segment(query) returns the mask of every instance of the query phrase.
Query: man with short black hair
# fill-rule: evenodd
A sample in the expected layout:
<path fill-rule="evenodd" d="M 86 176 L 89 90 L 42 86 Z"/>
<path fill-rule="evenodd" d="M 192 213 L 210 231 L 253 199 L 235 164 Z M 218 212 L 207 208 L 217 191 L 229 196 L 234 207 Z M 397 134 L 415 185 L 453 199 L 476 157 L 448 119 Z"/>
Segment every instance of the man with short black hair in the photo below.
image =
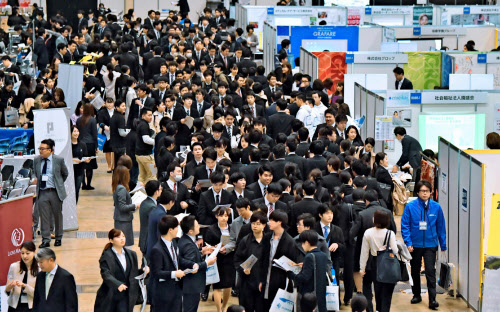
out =
<path fill-rule="evenodd" d="M 149 125 L 152 120 L 152 110 L 146 107 L 141 110 L 141 118 L 138 125 L 136 129 L 137 136 L 136 145 L 136 159 L 138 164 L 139 170 L 139 176 L 138 180 L 144 184 L 151 180 L 156 180 L 156 178 L 153 174 L 150 166 L 155 165 L 153 153 L 153 147 L 155 146 L 155 142 L 153 138 L 154 132 L 149 126 Z"/>
<path fill-rule="evenodd" d="M 149 217 L 148 224 L 147 247 L 147 252 L 145 256 L 149 261 L 151 252 L 158 239 L 160 235 L 158 228 L 158 224 L 162 217 L 166 215 L 172 208 L 175 203 L 175 194 L 166 188 L 163 188 L 161 193 L 157 200 L 158 205 L 150 212 Z"/>
<path fill-rule="evenodd" d="M 304 196 L 302 200 L 296 203 L 291 206 L 291 217 L 290 224 L 291 226 L 289 230 L 292 236 L 297 235 L 297 230 L 296 226 L 292 226 L 297 224 L 297 217 L 304 213 L 309 213 L 314 216 L 317 216 L 317 210 L 321 203 L 313 198 L 316 191 L 317 186 L 315 182 L 310 180 L 306 180 L 302 185 L 303 194 Z"/>
<path fill-rule="evenodd" d="M 258 198 L 253 200 L 254 205 L 258 206 L 263 205 L 268 208 L 268 217 L 273 211 L 277 210 L 281 210 L 289 215 L 289 210 L 287 204 L 284 203 L 278 200 L 281 196 L 282 192 L 281 184 L 275 182 L 274 183 L 270 183 L 267 189 L 266 195 L 262 198 Z"/>
<path fill-rule="evenodd" d="M 401 142 L 402 148 L 402 154 L 400 158 L 396 164 L 393 168 L 393 173 L 403 169 L 408 162 L 413 169 L 415 173 L 420 167 L 421 158 L 420 153 L 422 148 L 419 142 L 414 138 L 406 134 L 406 129 L 403 127 L 395 127 L 394 130 L 394 134 L 396 139 Z"/>
<path fill-rule="evenodd" d="M 259 167 L 258 172 L 258 180 L 250 185 L 249 184 L 247 188 L 254 192 L 256 198 L 260 198 L 264 197 L 267 193 L 267 189 L 269 185 L 272 181 L 273 179 L 273 175 L 272 168 L 268 165 L 263 165 Z"/>
<path fill-rule="evenodd" d="M 157 200 L 162 192 L 162 188 L 160 184 L 157 180 L 151 180 L 146 183 L 145 188 L 146 193 L 148 197 L 141 203 L 139 211 L 140 223 L 140 231 L 139 242 L 138 244 L 142 254 L 146 254 L 147 250 L 147 244 L 149 217 L 150 214 L 154 209 L 157 205 Z"/>
<path fill-rule="evenodd" d="M 216 171 L 210 175 L 210 181 L 212 185 L 212 189 L 210 189 L 201 194 L 198 208 L 197 215 L 202 225 L 211 225 L 217 223 L 217 220 L 213 211 L 216 206 L 223 205 L 227 205 L 232 203 L 232 197 L 230 193 L 223 189 L 225 181 L 225 177 L 223 173 Z"/>
<path fill-rule="evenodd" d="M 291 124 L 294 119 L 292 115 L 287 114 L 285 111 L 287 107 L 287 102 L 283 99 L 278 99 L 276 102 L 276 107 L 277 113 L 270 116 L 267 123 L 267 132 L 271 138 L 275 139 L 279 133 L 283 133 L 288 136 L 291 132 Z"/>
<path fill-rule="evenodd" d="M 395 67 L 393 71 L 394 75 L 396 79 L 395 84 L 395 89 L 398 90 L 412 90 L 413 86 L 411 81 L 404 77 L 404 72 L 403 68 L 399 67 Z"/>

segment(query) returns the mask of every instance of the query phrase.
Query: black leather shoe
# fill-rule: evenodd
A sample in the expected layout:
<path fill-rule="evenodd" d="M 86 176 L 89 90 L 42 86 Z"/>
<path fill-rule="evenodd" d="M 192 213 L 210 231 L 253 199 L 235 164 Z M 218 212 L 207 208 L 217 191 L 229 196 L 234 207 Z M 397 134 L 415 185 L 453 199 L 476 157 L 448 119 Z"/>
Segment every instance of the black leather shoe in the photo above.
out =
<path fill-rule="evenodd" d="M 233 297 L 238 297 L 239 293 L 237 290 L 233 289 L 232 288 L 231 295 Z"/>
<path fill-rule="evenodd" d="M 413 298 L 411 300 L 411 304 L 416 304 L 421 302 L 422 300 L 421 296 L 413 296 Z"/>
<path fill-rule="evenodd" d="M 50 242 L 46 242 L 44 243 L 43 243 L 40 245 L 39 246 L 40 250 L 42 248 L 46 248 L 50 247 Z"/>
<path fill-rule="evenodd" d="M 439 303 L 435 300 L 431 300 L 433 301 L 430 301 L 429 305 L 429 309 L 433 310 L 437 310 L 438 306 L 439 308 Z"/>
<path fill-rule="evenodd" d="M 86 190 L 95 190 L 95 187 L 91 186 L 87 186 Z"/>
<path fill-rule="evenodd" d="M 208 300 L 208 294 L 206 294 L 202 293 L 201 296 L 201 300 L 205 302 Z"/>
<path fill-rule="evenodd" d="M 61 246 L 62 245 L 62 241 L 60 240 L 56 240 L 54 246 Z"/>

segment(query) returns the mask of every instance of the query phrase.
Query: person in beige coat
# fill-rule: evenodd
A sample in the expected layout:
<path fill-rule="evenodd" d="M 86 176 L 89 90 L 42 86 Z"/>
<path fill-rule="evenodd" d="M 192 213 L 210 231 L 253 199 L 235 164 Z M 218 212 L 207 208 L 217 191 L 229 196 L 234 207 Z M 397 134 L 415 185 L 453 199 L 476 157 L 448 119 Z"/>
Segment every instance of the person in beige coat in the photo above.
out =
<path fill-rule="evenodd" d="M 38 264 L 35 258 L 36 247 L 34 243 L 30 241 L 26 241 L 20 246 L 21 254 L 21 260 L 11 264 L 8 272 L 7 283 L 5 290 L 9 295 L 8 299 L 9 311 L 31 311 L 33 304 L 34 290 L 36 282 L 36 277 L 39 272 Z"/>

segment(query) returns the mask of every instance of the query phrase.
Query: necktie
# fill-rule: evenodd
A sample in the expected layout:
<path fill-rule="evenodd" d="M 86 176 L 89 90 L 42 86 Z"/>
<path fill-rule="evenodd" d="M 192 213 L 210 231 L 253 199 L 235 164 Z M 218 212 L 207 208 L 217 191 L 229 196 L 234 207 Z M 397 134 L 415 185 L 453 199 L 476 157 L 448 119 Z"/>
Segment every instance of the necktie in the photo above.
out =
<path fill-rule="evenodd" d="M 267 192 L 267 186 L 264 186 L 263 192 L 263 196 L 266 196 Z"/>
<path fill-rule="evenodd" d="M 163 96 L 164 92 L 162 90 L 160 93 L 160 101 L 163 101 Z"/>
<path fill-rule="evenodd" d="M 189 116 L 190 116 L 190 111 L 188 110 L 186 110 L 186 115 Z"/>
<path fill-rule="evenodd" d="M 251 112 L 253 117 L 256 117 L 254 107 L 252 104 L 250 107 L 251 108 Z"/>
<path fill-rule="evenodd" d="M 197 58 L 199 62 L 200 60 L 200 52 L 198 51 L 197 54 Z"/>
<path fill-rule="evenodd" d="M 211 174 L 212 174 L 213 170 L 214 169 L 209 169 L 209 178 Z"/>
<path fill-rule="evenodd" d="M 275 88 L 273 87 L 271 87 L 271 92 L 274 93 L 275 92 Z"/>
<path fill-rule="evenodd" d="M 241 196 L 240 194 L 238 198 L 240 199 L 244 197 L 242 195 Z"/>
<path fill-rule="evenodd" d="M 202 110 L 202 105 L 200 102 L 198 105 L 198 111 L 201 116 Z"/>
<path fill-rule="evenodd" d="M 232 134 L 231 128 L 232 128 L 230 125 L 227 129 L 230 140 L 232 136 Z"/>
<path fill-rule="evenodd" d="M 172 84 L 175 79 L 175 78 L 174 74 L 171 74 L 170 77 L 171 81 L 170 79 L 170 84 Z"/>
<path fill-rule="evenodd" d="M 225 66 L 227 69 L 227 60 L 225 56 L 224 59 Z"/>
<path fill-rule="evenodd" d="M 325 229 L 324 235 L 325 239 L 327 239 L 329 234 L 330 230 L 329 226 L 324 226 L 324 231 Z M 327 244 L 329 245 L 329 240 L 328 238 Z"/>
<path fill-rule="evenodd" d="M 174 183 L 173 192 L 176 193 L 177 192 L 177 188 L 176 184 L 178 183 Z"/>
<path fill-rule="evenodd" d="M 171 118 L 172 118 L 172 114 L 171 109 L 167 109 L 169 110 L 167 111 L 170 117 Z"/>
<path fill-rule="evenodd" d="M 53 274 L 51 273 L 47 273 L 46 276 L 45 286 L 46 294 L 46 298 L 48 298 L 48 296 L 52 281 L 53 277 Z"/>
<path fill-rule="evenodd" d="M 273 209 L 273 205 L 271 202 L 269 205 L 269 215 L 273 212 L 274 208 Z"/>
<path fill-rule="evenodd" d="M 42 170 L 42 176 L 46 174 L 47 172 L 47 167 L 48 159 L 44 159 L 44 164 Z M 40 184 L 40 188 L 43 189 L 47 188 L 46 187 L 46 181 L 43 181 L 43 178 Z"/>
<path fill-rule="evenodd" d="M 217 207 L 220 203 L 220 195 L 216 195 L 216 202 L 215 203 Z"/>
<path fill-rule="evenodd" d="M 174 264 L 175 268 L 178 269 L 177 258 L 177 257 L 174 246 L 173 242 L 171 242 L 171 251 Z"/>
<path fill-rule="evenodd" d="M 240 58 L 237 58 L 237 63 L 241 62 L 240 61 Z"/>

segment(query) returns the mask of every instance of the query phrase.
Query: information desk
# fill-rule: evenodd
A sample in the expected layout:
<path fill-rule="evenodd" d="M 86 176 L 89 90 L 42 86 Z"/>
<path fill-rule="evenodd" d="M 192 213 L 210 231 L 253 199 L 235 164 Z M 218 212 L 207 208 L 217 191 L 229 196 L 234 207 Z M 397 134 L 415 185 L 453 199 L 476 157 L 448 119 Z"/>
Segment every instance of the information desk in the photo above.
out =
<path fill-rule="evenodd" d="M 11 263 L 20 260 L 20 247 L 24 242 L 33 240 L 32 223 L 32 219 L 33 195 L 25 195 L 16 198 L 0 201 L 0 286 L 6 285 L 8 271 Z"/>

